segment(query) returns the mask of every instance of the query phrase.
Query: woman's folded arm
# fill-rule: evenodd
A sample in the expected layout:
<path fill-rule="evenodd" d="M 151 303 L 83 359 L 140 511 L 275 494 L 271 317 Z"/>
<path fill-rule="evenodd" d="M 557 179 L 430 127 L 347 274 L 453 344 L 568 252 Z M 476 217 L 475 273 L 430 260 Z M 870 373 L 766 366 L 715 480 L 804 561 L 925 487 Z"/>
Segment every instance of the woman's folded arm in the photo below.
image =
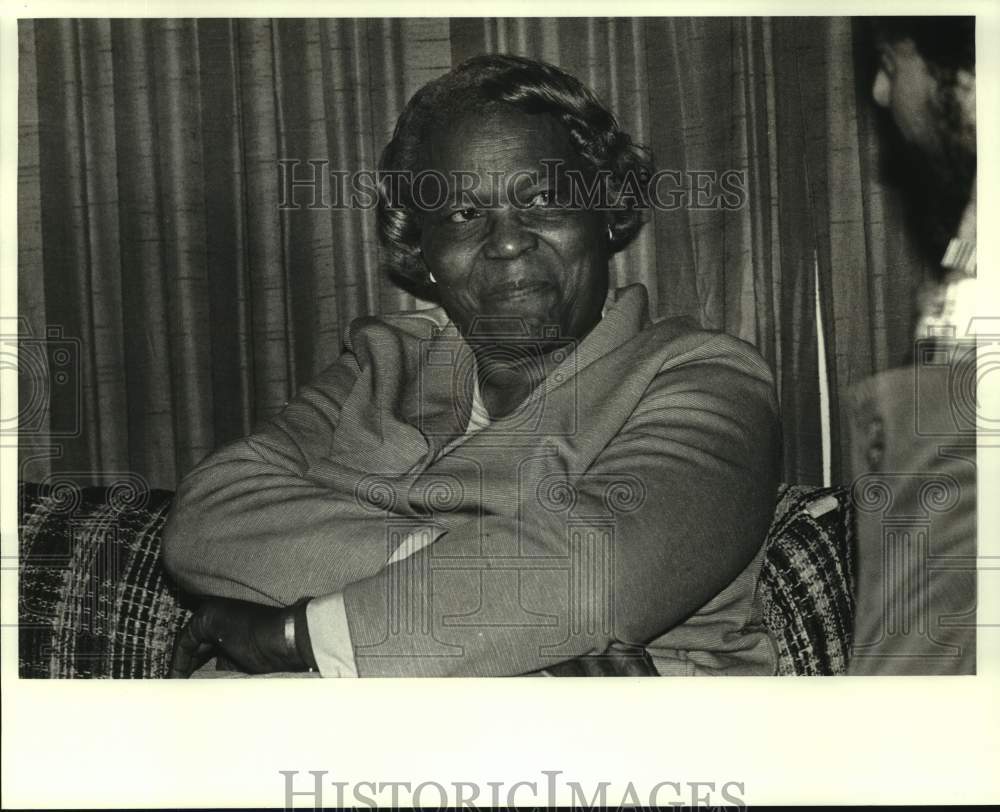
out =
<path fill-rule="evenodd" d="M 502 515 L 487 495 L 482 517 L 452 528 L 430 547 L 346 588 L 344 598 L 358 672 L 362 675 L 497 675 L 529 672 L 575 656 L 603 651 L 612 640 L 644 643 L 664 633 L 711 600 L 739 575 L 758 553 L 771 518 L 778 479 L 779 435 L 771 377 L 761 361 L 756 367 L 715 358 L 658 376 L 623 430 L 584 473 L 566 469 L 563 454 L 525 450 L 517 464 L 519 513 Z"/>
<path fill-rule="evenodd" d="M 211 454 L 182 482 L 164 532 L 164 566 L 182 587 L 198 594 L 235 598 L 269 604 L 289 604 L 301 597 L 332 592 L 379 570 L 388 556 L 383 532 L 372 520 L 372 513 L 357 499 L 353 485 L 361 475 L 329 459 L 344 402 L 354 387 L 359 370 L 349 353 L 300 392 L 281 413 L 252 435 L 234 442 Z"/>

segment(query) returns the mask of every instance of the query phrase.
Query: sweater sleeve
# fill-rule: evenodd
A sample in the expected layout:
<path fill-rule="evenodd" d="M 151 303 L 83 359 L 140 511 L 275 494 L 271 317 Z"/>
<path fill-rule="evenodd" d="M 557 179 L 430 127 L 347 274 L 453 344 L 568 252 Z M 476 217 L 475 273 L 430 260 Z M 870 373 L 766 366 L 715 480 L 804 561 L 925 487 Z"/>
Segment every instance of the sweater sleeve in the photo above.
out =
<path fill-rule="evenodd" d="M 681 623 L 730 584 L 757 555 L 771 518 L 778 476 L 779 433 L 773 383 L 767 365 L 743 343 L 719 335 L 686 362 L 657 374 L 623 427 L 585 472 L 569 470 L 557 442 L 518 451 L 515 507 L 501 495 L 485 497 L 482 516 L 451 529 L 429 547 L 345 588 L 345 603 L 358 673 L 387 676 L 505 675 L 530 672 L 579 655 L 604 651 L 613 640 L 643 644 Z"/>
<path fill-rule="evenodd" d="M 275 605 L 288 605 L 303 597 L 335 592 L 355 580 L 372 575 L 385 563 L 388 553 L 380 529 L 354 497 L 358 473 L 339 465 L 330 457 L 346 399 L 351 396 L 360 372 L 356 357 L 349 351 L 308 386 L 304 387 L 280 414 L 250 436 L 236 441 L 211 454 L 183 480 L 163 534 L 164 564 L 179 584 L 192 593 L 234 598 Z"/>

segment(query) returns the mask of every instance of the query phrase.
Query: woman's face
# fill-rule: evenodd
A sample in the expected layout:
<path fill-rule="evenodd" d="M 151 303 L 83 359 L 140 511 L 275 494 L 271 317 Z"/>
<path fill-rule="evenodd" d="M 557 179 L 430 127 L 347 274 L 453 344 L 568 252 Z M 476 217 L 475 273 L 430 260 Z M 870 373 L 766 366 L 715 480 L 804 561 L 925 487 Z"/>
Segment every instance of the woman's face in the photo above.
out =
<path fill-rule="evenodd" d="M 600 213 L 586 208 L 556 207 L 553 165 L 542 162 L 561 161 L 561 169 L 583 170 L 564 127 L 552 118 L 504 108 L 465 116 L 433 136 L 428 147 L 426 169 L 439 171 L 449 184 L 446 203 L 423 214 L 421 249 L 425 263 L 437 281 L 441 303 L 465 336 L 473 334 L 476 317 L 501 317 L 521 320 L 522 336 L 553 338 L 554 327 L 559 338 L 581 340 L 599 320 L 608 287 L 607 225 Z M 475 195 L 462 192 L 478 182 Z M 480 321 L 480 333 L 484 324 L 497 324 L 493 318 Z"/>

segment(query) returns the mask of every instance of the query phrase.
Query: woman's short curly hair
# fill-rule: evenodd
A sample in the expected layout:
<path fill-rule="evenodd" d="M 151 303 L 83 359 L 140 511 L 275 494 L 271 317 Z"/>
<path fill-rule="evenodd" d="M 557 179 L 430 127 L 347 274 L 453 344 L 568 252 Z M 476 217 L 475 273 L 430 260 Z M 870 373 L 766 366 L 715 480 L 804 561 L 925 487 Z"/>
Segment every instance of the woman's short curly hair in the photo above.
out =
<path fill-rule="evenodd" d="M 637 235 L 646 218 L 647 184 L 654 171 L 650 150 L 636 144 L 594 93 L 573 76 L 550 64 L 512 55 L 481 55 L 463 62 L 448 73 L 425 85 L 411 98 L 398 120 L 392 138 L 382 153 L 379 168 L 378 233 L 385 251 L 388 271 L 402 286 L 422 296 L 433 298 L 433 287 L 418 249 L 421 235 L 420 216 L 397 183 L 386 182 L 387 173 L 419 172 L 430 134 L 462 115 L 505 105 L 529 114 L 549 114 L 564 125 L 579 156 L 589 168 L 607 173 L 607 192 L 614 197 L 629 176 L 630 190 L 641 205 L 625 205 L 609 210 L 610 246 L 613 253 L 622 249 Z"/>

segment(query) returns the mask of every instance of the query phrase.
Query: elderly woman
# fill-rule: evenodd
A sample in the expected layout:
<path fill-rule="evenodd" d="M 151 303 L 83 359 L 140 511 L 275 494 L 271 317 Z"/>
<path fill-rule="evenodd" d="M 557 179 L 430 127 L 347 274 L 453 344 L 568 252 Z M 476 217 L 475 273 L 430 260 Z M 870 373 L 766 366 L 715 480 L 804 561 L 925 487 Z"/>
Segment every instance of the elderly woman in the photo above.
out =
<path fill-rule="evenodd" d="M 210 455 L 183 483 L 164 537 L 166 565 L 183 587 L 206 598 L 178 639 L 174 673 L 185 676 L 213 652 L 248 673 L 318 670 L 323 676 L 518 675 L 622 646 L 645 647 L 660 674 L 772 673 L 774 648 L 755 616 L 754 593 L 777 482 L 778 431 L 771 373 L 750 345 L 676 321 L 649 323 L 646 292 L 640 285 L 609 291 L 608 257 L 625 247 L 642 227 L 642 211 L 620 193 L 625 183 L 649 178 L 652 164 L 587 88 L 551 65 L 509 56 L 476 57 L 422 88 L 409 102 L 381 159 L 380 233 L 395 278 L 439 306 L 414 312 L 359 319 L 351 326 L 345 353 L 261 430 Z"/>

